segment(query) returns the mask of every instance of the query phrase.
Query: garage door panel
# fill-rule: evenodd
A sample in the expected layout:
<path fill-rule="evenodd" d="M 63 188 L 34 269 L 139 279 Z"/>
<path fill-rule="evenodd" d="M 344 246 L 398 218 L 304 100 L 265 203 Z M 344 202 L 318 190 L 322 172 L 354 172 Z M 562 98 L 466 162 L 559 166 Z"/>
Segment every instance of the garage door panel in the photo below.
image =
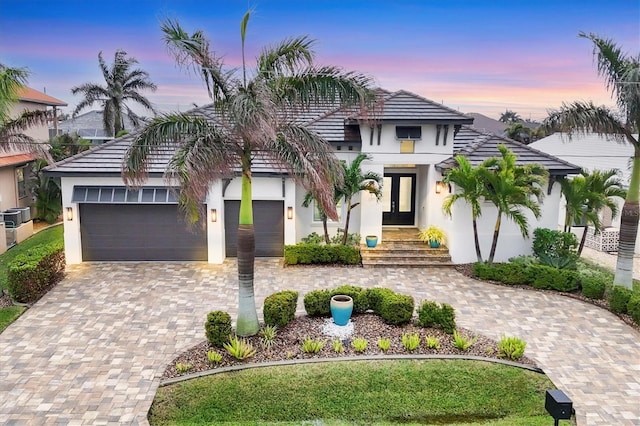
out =
<path fill-rule="evenodd" d="M 176 205 L 162 204 L 147 205 L 143 204 L 130 205 L 106 204 L 80 204 L 80 222 L 83 257 L 84 261 L 174 261 L 207 260 L 207 249 L 206 232 L 201 229 L 188 230 L 181 213 Z"/>
<path fill-rule="evenodd" d="M 284 201 L 267 201 L 259 200 L 253 202 L 254 226 L 255 233 L 256 253 L 256 257 L 282 257 L 284 249 Z M 237 231 L 239 219 L 239 211 L 240 201 L 232 200 L 227 200 L 225 203 L 225 245 L 227 257 L 237 257 Z"/>

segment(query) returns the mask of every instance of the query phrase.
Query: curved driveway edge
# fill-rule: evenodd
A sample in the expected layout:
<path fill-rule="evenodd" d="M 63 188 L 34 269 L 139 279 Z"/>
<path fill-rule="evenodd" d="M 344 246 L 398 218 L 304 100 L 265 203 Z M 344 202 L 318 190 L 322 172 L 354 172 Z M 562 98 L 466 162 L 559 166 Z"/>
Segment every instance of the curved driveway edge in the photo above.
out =
<path fill-rule="evenodd" d="M 178 353 L 204 339 L 203 323 L 207 312 L 220 309 L 235 315 L 237 284 L 235 262 L 222 265 L 191 263 L 97 263 L 68 267 L 68 277 L 0 335 L 0 424 L 147 424 L 146 416 L 166 364 Z M 384 286 L 414 296 L 417 302 L 427 299 L 450 303 L 456 308 L 458 324 L 498 340 L 505 333 L 523 338 L 528 344 L 526 354 L 535 359 L 554 383 L 573 399 L 579 425 L 640 425 L 640 334 L 607 311 L 580 301 L 552 294 L 491 285 L 467 278 L 450 269 L 370 269 L 331 267 L 282 268 L 278 260 L 264 259 L 256 261 L 256 290 L 259 307 L 267 294 L 286 289 L 298 290 L 302 295 L 311 290 L 349 284 L 365 287 Z"/>

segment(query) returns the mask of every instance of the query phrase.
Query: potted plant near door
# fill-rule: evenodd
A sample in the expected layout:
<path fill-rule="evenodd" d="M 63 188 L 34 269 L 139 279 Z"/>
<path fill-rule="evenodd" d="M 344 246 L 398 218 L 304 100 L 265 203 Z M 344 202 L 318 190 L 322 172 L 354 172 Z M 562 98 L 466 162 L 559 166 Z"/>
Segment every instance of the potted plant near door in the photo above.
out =
<path fill-rule="evenodd" d="M 432 225 L 427 228 L 421 231 L 418 237 L 427 244 L 428 242 L 431 248 L 439 248 L 441 244 L 445 243 L 446 239 L 446 235 L 442 229 L 436 226 Z"/>

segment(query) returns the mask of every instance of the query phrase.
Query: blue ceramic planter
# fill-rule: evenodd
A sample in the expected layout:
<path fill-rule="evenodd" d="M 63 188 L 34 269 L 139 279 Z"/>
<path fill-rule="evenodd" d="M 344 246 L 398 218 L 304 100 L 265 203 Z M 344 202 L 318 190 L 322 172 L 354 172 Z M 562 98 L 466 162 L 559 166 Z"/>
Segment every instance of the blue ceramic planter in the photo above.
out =
<path fill-rule="evenodd" d="M 367 236 L 366 239 L 366 244 L 368 248 L 375 248 L 377 244 L 377 236 Z"/>
<path fill-rule="evenodd" d="M 342 295 L 336 295 L 331 298 L 330 307 L 331 312 L 334 323 L 339 326 L 343 326 L 347 325 L 353 310 L 353 301 L 350 296 Z"/>

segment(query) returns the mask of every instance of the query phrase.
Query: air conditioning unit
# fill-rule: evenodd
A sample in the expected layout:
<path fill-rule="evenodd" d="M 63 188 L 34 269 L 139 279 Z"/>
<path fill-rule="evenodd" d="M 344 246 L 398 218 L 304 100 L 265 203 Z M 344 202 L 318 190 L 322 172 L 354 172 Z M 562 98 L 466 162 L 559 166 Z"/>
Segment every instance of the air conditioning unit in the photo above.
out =
<path fill-rule="evenodd" d="M 22 213 L 19 211 L 10 209 L 3 212 L 3 220 L 7 228 L 14 228 L 20 226 L 22 223 Z"/>
<path fill-rule="evenodd" d="M 13 208 L 9 210 L 16 210 L 21 212 L 21 216 L 22 222 L 23 223 L 29 222 L 31 220 L 30 207 L 26 206 L 28 207 Z"/>

